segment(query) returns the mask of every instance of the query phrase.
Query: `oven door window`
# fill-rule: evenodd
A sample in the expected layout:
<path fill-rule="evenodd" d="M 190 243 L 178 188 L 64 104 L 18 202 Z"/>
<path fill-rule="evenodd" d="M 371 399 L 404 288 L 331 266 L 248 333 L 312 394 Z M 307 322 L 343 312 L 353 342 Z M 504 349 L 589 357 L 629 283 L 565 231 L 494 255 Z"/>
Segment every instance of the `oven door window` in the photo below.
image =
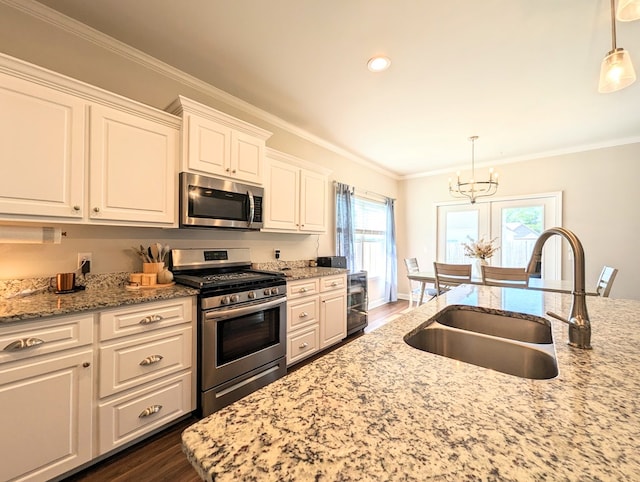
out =
<path fill-rule="evenodd" d="M 189 198 L 188 209 L 190 217 L 199 218 L 208 218 L 241 221 L 247 221 L 249 208 L 249 199 L 248 195 L 194 186 L 189 186 Z"/>
<path fill-rule="evenodd" d="M 279 343 L 280 308 L 275 308 L 226 320 L 217 321 L 217 366 L 223 365 Z"/>

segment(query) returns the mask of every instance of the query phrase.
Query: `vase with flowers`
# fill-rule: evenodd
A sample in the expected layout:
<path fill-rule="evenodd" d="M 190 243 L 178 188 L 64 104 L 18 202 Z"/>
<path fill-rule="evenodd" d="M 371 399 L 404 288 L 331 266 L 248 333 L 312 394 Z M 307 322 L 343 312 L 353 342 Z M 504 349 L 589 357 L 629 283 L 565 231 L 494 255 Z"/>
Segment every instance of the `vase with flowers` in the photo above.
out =
<path fill-rule="evenodd" d="M 475 263 L 473 265 L 473 276 L 480 279 L 482 276 L 482 270 L 481 265 L 489 265 L 489 260 L 499 248 L 495 244 L 496 238 L 486 240 L 482 237 L 476 241 L 469 237 L 469 242 L 463 243 L 462 244 L 465 256 L 470 257 L 475 259 Z"/>

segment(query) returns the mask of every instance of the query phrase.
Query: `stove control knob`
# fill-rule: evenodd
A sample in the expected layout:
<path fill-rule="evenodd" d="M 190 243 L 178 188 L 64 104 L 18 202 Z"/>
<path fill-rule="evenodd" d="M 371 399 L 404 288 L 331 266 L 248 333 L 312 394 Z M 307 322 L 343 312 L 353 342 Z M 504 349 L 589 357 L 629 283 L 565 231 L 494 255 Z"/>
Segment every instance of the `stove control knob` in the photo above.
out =
<path fill-rule="evenodd" d="M 229 304 L 230 300 L 229 296 L 222 296 L 220 300 L 220 304 L 223 305 Z"/>
<path fill-rule="evenodd" d="M 256 296 L 255 292 L 251 291 L 252 292 L 249 292 L 247 296 L 248 296 L 249 299 L 255 299 L 256 297 Z"/>
<path fill-rule="evenodd" d="M 239 295 L 235 294 L 230 297 L 231 302 L 233 302 L 235 303 L 240 301 L 240 299 Z"/>
<path fill-rule="evenodd" d="M 265 288 L 263 293 L 267 296 L 271 294 L 271 292 L 269 288 Z"/>
<path fill-rule="evenodd" d="M 273 287 L 272 289 L 271 287 L 271 294 L 273 295 L 277 295 L 278 293 L 278 289 L 277 287 Z"/>

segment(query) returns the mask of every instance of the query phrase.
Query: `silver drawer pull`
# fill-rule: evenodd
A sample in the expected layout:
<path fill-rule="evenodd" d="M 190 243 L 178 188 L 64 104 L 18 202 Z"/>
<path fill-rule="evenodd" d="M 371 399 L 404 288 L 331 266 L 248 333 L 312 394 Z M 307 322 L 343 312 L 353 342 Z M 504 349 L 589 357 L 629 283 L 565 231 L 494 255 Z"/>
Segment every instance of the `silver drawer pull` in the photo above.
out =
<path fill-rule="evenodd" d="M 139 365 L 144 366 L 151 365 L 159 362 L 163 359 L 163 355 L 150 355 L 142 360 L 139 364 Z"/>
<path fill-rule="evenodd" d="M 161 315 L 154 314 L 156 315 L 150 315 L 142 319 L 139 323 L 143 325 L 149 324 L 161 321 L 164 319 Z"/>
<path fill-rule="evenodd" d="M 152 415 L 159 412 L 162 408 L 162 405 L 151 405 L 143 410 L 139 415 L 139 418 L 144 418 Z"/>
<path fill-rule="evenodd" d="M 306 312 L 302 312 L 299 314 L 299 318 L 304 318 L 308 316 L 308 313 Z"/>
<path fill-rule="evenodd" d="M 19 351 L 25 349 L 43 344 L 44 340 L 38 338 L 34 338 L 28 337 L 30 338 L 26 338 L 14 341 L 10 343 L 4 347 L 4 351 Z"/>
<path fill-rule="evenodd" d="M 307 342 L 302 343 L 299 347 L 299 349 L 303 349 L 308 347 L 309 346 Z"/>

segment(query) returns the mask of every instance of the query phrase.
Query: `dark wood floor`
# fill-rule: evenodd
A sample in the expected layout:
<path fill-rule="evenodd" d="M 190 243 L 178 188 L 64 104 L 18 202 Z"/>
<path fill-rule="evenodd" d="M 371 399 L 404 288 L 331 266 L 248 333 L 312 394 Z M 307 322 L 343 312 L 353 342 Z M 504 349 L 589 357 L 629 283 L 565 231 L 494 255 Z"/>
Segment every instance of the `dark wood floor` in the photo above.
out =
<path fill-rule="evenodd" d="M 201 480 L 187 460 L 181 449 L 181 431 L 198 420 L 194 417 L 190 417 L 140 443 L 65 479 L 65 481 L 153 482 L 195 482 Z M 367 332 L 371 331 L 384 324 L 389 318 L 393 318 L 408 308 L 408 301 L 400 301 L 393 303 L 389 303 L 369 311 Z M 316 359 L 313 357 L 295 366 L 297 368 Z M 334 349 L 350 341 L 360 335 L 349 338 L 333 348 Z"/>

